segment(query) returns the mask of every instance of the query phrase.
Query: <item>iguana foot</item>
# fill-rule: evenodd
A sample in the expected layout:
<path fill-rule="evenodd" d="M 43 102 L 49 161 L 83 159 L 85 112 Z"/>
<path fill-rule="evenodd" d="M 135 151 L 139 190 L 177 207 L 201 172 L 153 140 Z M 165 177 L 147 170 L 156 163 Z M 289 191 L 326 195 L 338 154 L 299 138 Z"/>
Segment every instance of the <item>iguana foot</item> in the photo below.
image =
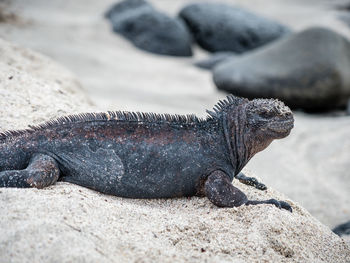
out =
<path fill-rule="evenodd" d="M 270 204 L 274 205 L 280 209 L 284 209 L 290 211 L 288 212 L 292 212 L 292 208 L 287 202 L 283 201 L 279 201 L 275 199 L 271 199 L 267 200 L 260 201 L 256 200 L 249 200 L 244 204 L 247 205 L 251 205 L 266 204 Z"/>
<path fill-rule="evenodd" d="M 32 187 L 39 188 L 43 188 L 52 184 L 56 182 L 59 177 L 59 169 L 56 161 L 51 157 L 47 155 L 37 154 L 32 157 L 27 168 L 23 170 L 8 170 L 0 172 L 0 187 L 10 187 L 27 188 Z"/>
<path fill-rule="evenodd" d="M 241 172 L 235 176 L 241 183 L 252 186 L 260 190 L 265 190 L 268 188 L 264 184 L 259 182 L 256 178 L 252 177 L 248 177 Z"/>
<path fill-rule="evenodd" d="M 292 212 L 291 206 L 286 202 L 273 199 L 258 201 L 260 200 L 248 200 L 246 195 L 242 191 L 237 188 L 233 186 L 227 174 L 222 171 L 218 170 L 210 174 L 205 182 L 204 187 L 205 194 L 210 201 L 214 204 L 220 207 L 237 207 L 243 205 L 272 204 L 281 209 L 285 209 Z"/>
<path fill-rule="evenodd" d="M 244 204 L 248 201 L 247 197 L 242 191 L 237 188 L 233 186 L 227 174 L 222 171 L 216 171 L 209 175 L 204 185 L 205 189 L 205 193 L 207 197 L 211 202 L 217 206 L 222 207 L 235 207 L 240 206 Z"/>

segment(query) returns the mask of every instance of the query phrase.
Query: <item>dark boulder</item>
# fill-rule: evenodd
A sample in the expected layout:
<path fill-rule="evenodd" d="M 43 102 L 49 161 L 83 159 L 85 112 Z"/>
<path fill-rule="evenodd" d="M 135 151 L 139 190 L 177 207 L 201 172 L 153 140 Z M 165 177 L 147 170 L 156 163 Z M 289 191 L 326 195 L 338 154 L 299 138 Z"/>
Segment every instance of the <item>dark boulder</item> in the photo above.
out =
<path fill-rule="evenodd" d="M 159 54 L 177 56 L 191 56 L 192 54 L 191 45 L 192 39 L 187 29 L 182 20 L 176 18 L 172 18 L 156 10 L 149 4 L 145 1 L 141 0 L 127 0 L 118 3 L 113 6 L 106 12 L 105 16 L 111 21 L 114 31 L 122 35 L 129 40 L 136 46 L 141 49 L 154 53 Z"/>
<path fill-rule="evenodd" d="M 224 51 L 231 51 L 241 53 L 259 47 L 280 37 L 289 32 L 288 28 L 276 22 L 254 14 L 244 9 L 223 4 L 211 3 L 198 3 L 192 4 L 185 7 L 180 11 L 179 16 L 186 22 L 196 41 L 201 47 L 211 52 Z"/>
<path fill-rule="evenodd" d="M 227 59 L 232 58 L 236 56 L 236 53 L 232 52 L 216 52 L 207 58 L 200 60 L 194 63 L 197 67 L 210 70 L 220 63 L 227 60 Z"/>
<path fill-rule="evenodd" d="M 350 235 L 350 221 L 347 222 L 342 224 L 341 224 L 334 228 L 332 231 L 336 234 L 340 236 L 346 235 Z"/>
<path fill-rule="evenodd" d="M 300 108 L 313 111 L 333 109 L 339 107 L 345 107 L 350 96 L 350 43 L 342 36 L 328 29 L 322 28 L 311 28 L 280 40 L 270 45 L 232 60 L 225 61 L 214 68 L 213 73 L 214 82 L 218 88 L 240 96 L 251 98 L 277 98 L 285 102 L 292 108 Z"/>
<path fill-rule="evenodd" d="M 115 4 L 105 13 L 105 17 L 110 19 L 112 23 L 120 19 L 123 19 L 123 16 L 128 13 L 126 12 L 131 12 L 134 10 L 141 8 L 149 9 L 153 9 L 153 7 L 147 2 L 143 0 L 127 0 L 125 1 L 119 2 Z"/>

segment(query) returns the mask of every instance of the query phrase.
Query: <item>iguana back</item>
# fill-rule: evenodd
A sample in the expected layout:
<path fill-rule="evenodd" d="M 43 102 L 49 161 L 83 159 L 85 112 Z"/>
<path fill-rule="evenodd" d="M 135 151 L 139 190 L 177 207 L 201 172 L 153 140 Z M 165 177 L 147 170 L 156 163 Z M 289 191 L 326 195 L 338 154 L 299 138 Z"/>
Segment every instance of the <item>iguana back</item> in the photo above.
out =
<path fill-rule="evenodd" d="M 12 155 L 23 156 L 19 166 L 10 168 L 15 169 L 23 169 L 23 163 L 28 163 L 33 154 L 40 153 L 52 157 L 57 163 L 61 174 L 59 180 L 75 183 L 101 192 L 124 197 L 143 198 L 152 198 L 196 195 L 196 185 L 212 171 L 219 168 L 228 171 L 233 176 L 233 172 L 221 131 L 217 122 L 212 119 L 204 120 L 189 116 L 173 117 L 162 115 L 155 115 L 148 117 L 141 113 L 133 115 L 131 113 L 111 112 L 106 114 L 96 114 L 76 116 L 71 116 L 36 127 L 30 132 L 20 134 L 0 145 L 0 152 L 7 156 Z M 7 170 L 6 165 L 1 165 L 1 170 Z M 14 148 L 21 151 L 13 151 Z"/>
<path fill-rule="evenodd" d="M 112 112 L 102 113 L 91 113 L 62 117 L 37 126 L 32 126 L 25 130 L 9 131 L 0 134 L 0 187 L 33 187 L 42 188 L 59 180 L 75 183 L 104 193 L 133 198 L 154 198 L 205 195 L 217 206 L 236 206 L 244 204 L 270 203 L 291 210 L 289 205 L 275 200 L 259 201 L 251 201 L 240 191 L 231 184 L 232 179 L 237 175 L 254 154 L 266 148 L 273 140 L 287 136 L 293 126 L 293 117 L 290 109 L 277 100 L 249 100 L 235 97 L 231 95 L 218 103 L 204 120 L 192 115 L 177 115 L 146 113 Z M 263 189 L 256 179 L 240 175 L 239 179 L 243 182 L 254 185 L 258 188 Z"/>

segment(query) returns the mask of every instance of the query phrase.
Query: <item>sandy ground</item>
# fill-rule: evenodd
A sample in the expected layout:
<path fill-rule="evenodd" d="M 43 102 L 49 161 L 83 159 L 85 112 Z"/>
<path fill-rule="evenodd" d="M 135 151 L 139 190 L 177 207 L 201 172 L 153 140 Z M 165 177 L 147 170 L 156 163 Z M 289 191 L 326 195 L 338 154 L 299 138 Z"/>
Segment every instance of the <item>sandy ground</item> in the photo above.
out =
<path fill-rule="evenodd" d="M 326 227 L 315 219 L 307 211 L 293 203 L 294 213 L 282 211 L 270 206 L 241 207 L 234 209 L 220 209 L 214 206 L 205 198 L 157 200 L 132 200 L 103 195 L 87 189 L 66 183 L 59 183 L 43 190 L 27 189 L 0 189 L 1 209 L 7 212 L 0 217 L 1 227 L 0 246 L 1 262 L 213 262 L 347 262 L 350 256 L 350 247 Z M 279 197 L 281 195 L 271 190 L 266 195 L 239 184 L 235 184 L 250 195 L 250 197 L 265 198 L 269 196 Z"/>
<path fill-rule="evenodd" d="M 181 113 L 194 113 L 203 116 L 205 108 L 210 108 L 218 98 L 222 98 L 225 94 L 217 91 L 212 83 L 211 73 L 195 68 L 192 64 L 194 60 L 206 56 L 204 51 L 195 49 L 195 58 L 175 58 L 152 55 L 136 49 L 123 39 L 111 33 L 109 24 L 102 18 L 102 14 L 114 1 L 58 1 L 32 0 L 30 6 L 26 0 L 13 0 L 5 2 L 7 12 L 16 14 L 16 18 L 0 25 L 0 36 L 5 39 L 48 55 L 68 68 L 74 73 L 96 106 L 91 106 L 70 73 L 59 66 L 53 70 L 44 66 L 35 72 L 32 61 L 14 63 L 9 70 L 10 74 L 25 82 L 26 78 L 41 85 L 33 85 L 33 89 L 25 89 L 6 80 L 7 89 L 1 89 L 1 95 L 5 95 L 6 99 L 1 101 L 0 109 L 6 109 L 6 114 L 2 114 L 0 120 L 0 129 L 21 128 L 33 121 L 37 123 L 45 119 L 68 113 L 85 111 L 113 109 Z M 350 119 L 346 117 L 318 116 L 296 113 L 296 125 L 290 137 L 282 141 L 276 141 L 265 151 L 259 154 L 248 164 L 248 168 L 260 177 L 268 186 L 279 190 L 306 207 L 311 214 L 330 227 L 350 219 L 350 176 L 350 140 L 349 135 Z M 321 25 L 329 27 L 349 37 L 350 31 L 346 26 L 336 19 L 337 11 L 330 8 L 337 1 L 286 1 L 270 0 L 268 5 L 265 1 L 232 1 L 264 15 L 274 18 L 289 25 L 296 31 L 312 25 Z M 159 8 L 170 14 L 175 14 L 187 1 L 168 1 L 151 1 Z M 18 97 L 21 101 L 10 98 L 15 94 L 24 94 Z M 6 60 L 7 52 L 3 51 L 1 56 Z M 55 90 L 55 96 L 51 96 L 49 90 Z M 53 72 L 58 72 L 57 77 L 49 75 Z M 97 194 L 84 189 L 92 194 L 87 196 L 92 197 Z M 54 198 L 64 198 L 64 193 Z M 36 199 L 30 203 L 35 206 Z M 55 211 L 55 205 L 49 212 Z M 1 71 L 3 78 L 6 71 Z M 13 89 L 15 93 L 9 93 Z"/>
<path fill-rule="evenodd" d="M 71 1 L 60 1 L 32 0 L 30 6 L 26 0 L 13 0 L 6 5 L 6 12 L 17 14 L 17 19 L 0 24 L 0 37 L 41 52 L 60 62 L 76 74 L 84 89 L 100 110 L 132 110 L 177 113 L 194 113 L 203 116 L 205 109 L 213 106 L 217 100 L 225 95 L 215 89 L 210 73 L 196 68 L 192 64 L 194 60 L 206 56 L 205 52 L 197 48 L 195 52 L 195 58 L 176 58 L 153 55 L 134 48 L 129 42 L 111 32 L 109 23 L 103 19 L 102 14 L 114 1 L 110 0 L 96 1 L 89 0 Z M 296 127 L 288 139 L 276 142 L 267 150 L 259 154 L 248 166 L 266 182 L 301 203 L 315 216 L 330 227 L 334 226 L 350 219 L 350 179 L 349 175 L 350 167 L 350 139 L 347 134 L 350 129 L 350 118 L 344 117 L 311 116 L 296 113 Z M 342 1 L 292 1 L 268 0 L 252 0 L 250 1 L 232 1 L 257 12 L 285 23 L 295 30 L 300 30 L 309 26 L 318 25 L 329 27 L 350 38 L 350 29 L 336 18 L 339 12 L 333 8 L 340 5 Z M 151 1 L 156 7 L 170 14 L 174 14 L 189 1 L 182 0 L 176 1 Z"/>
<path fill-rule="evenodd" d="M 79 83 L 72 73 L 48 58 L 30 50 L 18 47 L 0 39 L 0 55 L 1 59 L 0 64 L 0 82 L 1 86 L 0 93 L 0 108 L 2 112 L 0 120 L 0 128 L 2 131 L 6 130 L 21 129 L 25 128 L 30 124 L 36 124 L 41 123 L 49 119 L 64 115 L 68 113 L 75 113 L 83 111 L 89 111 L 93 106 L 81 88 Z M 51 96 L 53 92 L 56 96 Z"/>
<path fill-rule="evenodd" d="M 287 201 L 293 206 L 293 213 L 266 205 L 221 209 L 214 206 L 205 198 L 188 198 L 149 200 L 134 200 L 105 195 L 88 189 L 67 183 L 59 183 L 44 189 L 0 189 L 0 262 L 190 262 L 346 262 L 350 255 L 350 245 L 333 233 L 296 203 L 270 188 L 268 191 L 260 191 L 234 181 L 234 185 L 245 191 L 250 199 L 267 199 L 274 198 Z M 29 123 L 36 123 L 41 120 L 94 108 L 85 97 L 73 76 L 66 70 L 49 59 L 34 52 L 0 41 L 0 81 L 0 92 L 1 96 L 0 119 L 5 120 L 1 125 L 0 131 L 17 128 L 24 128 Z M 17 114 L 9 116 L 13 111 Z M 50 68 L 50 74 L 45 73 Z"/>

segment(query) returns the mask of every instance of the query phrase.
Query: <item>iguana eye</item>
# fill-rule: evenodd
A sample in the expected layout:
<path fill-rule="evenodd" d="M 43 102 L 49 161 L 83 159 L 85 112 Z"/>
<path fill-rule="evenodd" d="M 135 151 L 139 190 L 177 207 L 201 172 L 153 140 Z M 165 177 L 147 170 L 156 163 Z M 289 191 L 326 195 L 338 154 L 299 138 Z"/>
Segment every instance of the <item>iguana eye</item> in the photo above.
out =
<path fill-rule="evenodd" d="M 266 118 L 270 118 L 275 116 L 275 113 L 271 111 L 265 111 L 261 113 L 261 116 Z"/>

